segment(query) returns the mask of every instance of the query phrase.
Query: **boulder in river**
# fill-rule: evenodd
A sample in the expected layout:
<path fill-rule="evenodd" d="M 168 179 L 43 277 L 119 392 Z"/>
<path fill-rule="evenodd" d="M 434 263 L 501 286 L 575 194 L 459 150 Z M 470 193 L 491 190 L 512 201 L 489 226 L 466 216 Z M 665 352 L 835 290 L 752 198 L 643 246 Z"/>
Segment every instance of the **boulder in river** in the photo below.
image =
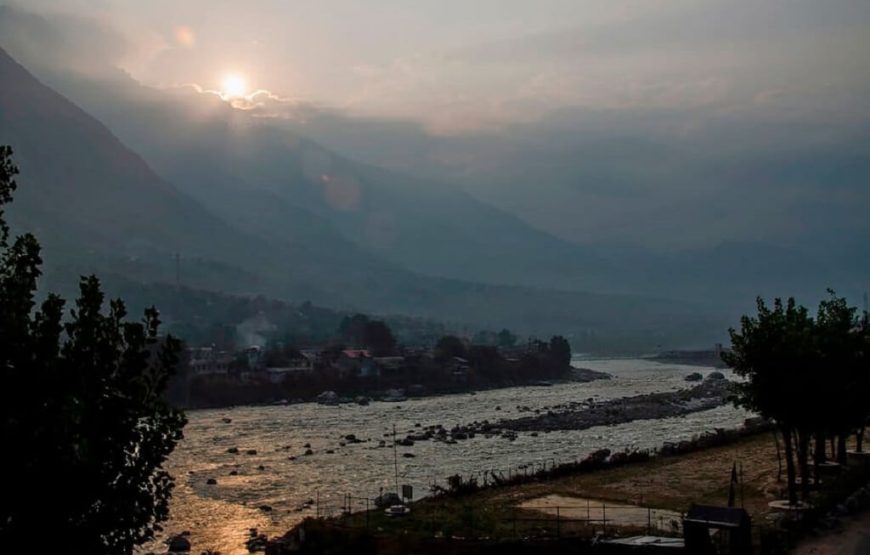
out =
<path fill-rule="evenodd" d="M 701 373 L 697 372 L 692 372 L 694 373 L 691 373 L 685 377 L 685 381 L 689 382 L 693 382 L 700 381 L 703 379 L 703 375 Z"/>
<path fill-rule="evenodd" d="M 707 377 L 707 380 L 724 380 L 725 378 L 724 374 L 723 373 L 718 371 L 713 371 L 715 372 L 711 372 Z"/>
<path fill-rule="evenodd" d="M 332 391 L 325 391 L 320 394 L 315 399 L 318 404 L 327 405 L 338 405 L 340 399 L 336 392 Z"/>
<path fill-rule="evenodd" d="M 168 549 L 170 553 L 187 553 L 191 551 L 191 542 L 183 535 L 175 535 L 168 540 Z"/>
<path fill-rule="evenodd" d="M 407 400 L 403 390 L 399 389 L 389 389 L 383 397 L 383 401 L 388 402 L 402 402 Z"/>

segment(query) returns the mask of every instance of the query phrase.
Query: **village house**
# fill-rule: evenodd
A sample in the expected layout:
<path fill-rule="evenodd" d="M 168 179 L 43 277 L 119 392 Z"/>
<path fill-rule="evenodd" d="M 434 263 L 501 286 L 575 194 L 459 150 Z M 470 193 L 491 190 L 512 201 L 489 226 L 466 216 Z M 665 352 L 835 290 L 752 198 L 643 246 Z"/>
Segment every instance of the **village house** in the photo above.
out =
<path fill-rule="evenodd" d="M 307 359 L 312 369 L 313 370 L 324 364 L 324 357 L 323 350 L 318 348 L 306 348 L 299 351 L 301 355 Z"/>
<path fill-rule="evenodd" d="M 186 350 L 187 371 L 190 377 L 209 376 L 227 376 L 229 370 L 234 358 L 232 354 L 224 351 L 218 351 L 213 345 L 212 347 L 190 348 Z"/>
<path fill-rule="evenodd" d="M 284 383 L 288 378 L 313 374 L 317 357 L 312 355 L 306 356 L 305 353 L 300 353 L 300 355 L 289 360 L 287 364 L 279 367 L 267 367 L 265 370 L 268 381 L 274 384 Z"/>
<path fill-rule="evenodd" d="M 335 367 L 339 370 L 340 376 L 345 377 L 353 376 L 364 377 L 376 377 L 380 376 L 380 369 L 368 350 L 354 349 L 354 350 L 342 350 L 335 363 Z"/>

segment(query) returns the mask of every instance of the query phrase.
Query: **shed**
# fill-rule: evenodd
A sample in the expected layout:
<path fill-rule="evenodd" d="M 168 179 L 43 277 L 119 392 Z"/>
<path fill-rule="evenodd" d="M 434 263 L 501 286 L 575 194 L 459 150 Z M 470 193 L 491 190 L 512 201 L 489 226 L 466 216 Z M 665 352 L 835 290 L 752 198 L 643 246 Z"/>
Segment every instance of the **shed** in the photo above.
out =
<path fill-rule="evenodd" d="M 726 553 L 733 555 L 751 553 L 751 519 L 748 513 L 741 508 L 699 505 L 691 505 L 683 521 L 685 545 L 689 553 L 705 554 Z M 717 550 L 714 545 L 718 546 Z"/>

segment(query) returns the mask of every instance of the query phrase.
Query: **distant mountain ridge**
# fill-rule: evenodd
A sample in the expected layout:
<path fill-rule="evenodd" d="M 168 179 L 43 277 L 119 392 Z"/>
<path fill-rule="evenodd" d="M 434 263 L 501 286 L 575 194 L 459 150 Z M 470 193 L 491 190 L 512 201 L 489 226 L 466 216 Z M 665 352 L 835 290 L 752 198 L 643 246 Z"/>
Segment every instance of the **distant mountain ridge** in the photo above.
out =
<path fill-rule="evenodd" d="M 19 191 L 9 213 L 16 230 L 35 230 L 45 245 L 47 265 L 68 269 L 56 278 L 74 280 L 75 274 L 93 271 L 119 275 L 142 282 L 174 283 L 176 256 L 179 252 L 185 286 L 242 294 L 261 294 L 294 301 L 310 300 L 323 305 L 383 313 L 415 314 L 487 327 L 505 326 L 526 333 L 565 333 L 588 345 L 607 341 L 646 346 L 661 341 L 685 344 L 706 343 L 718 335 L 721 322 L 698 308 L 683 303 L 632 296 L 601 295 L 491 285 L 428 277 L 408 271 L 323 226 L 325 206 L 293 207 L 281 185 L 269 184 L 253 164 L 235 164 L 232 154 L 239 145 L 225 152 L 228 159 L 210 158 L 213 166 L 235 168 L 237 176 L 258 180 L 250 195 L 240 195 L 229 182 L 226 194 L 237 205 L 236 219 L 225 204 L 218 214 L 219 201 L 205 206 L 161 177 L 94 118 L 34 78 L 4 52 L 0 51 L 0 142 L 13 144 L 22 172 Z M 358 179 L 374 190 L 369 180 L 381 176 L 377 169 L 361 170 Z M 359 167 L 336 157 L 338 169 Z M 311 184 L 298 193 L 312 194 Z M 378 193 L 386 203 L 390 195 Z"/>
<path fill-rule="evenodd" d="M 499 284 L 582 290 L 606 283 L 606 260 L 581 248 L 533 228 L 516 217 L 482 202 L 458 187 L 355 162 L 304 137 L 251 118 L 210 95 L 187 96 L 149 89 L 120 74 L 104 79 L 82 79 L 72 75 L 54 75 L 54 82 L 112 128 L 149 161 L 156 171 L 221 216 L 249 231 L 267 220 L 293 234 L 324 232 L 327 227 L 369 252 L 408 269 L 429 275 Z M 275 203 L 308 223 L 303 230 L 279 219 L 255 217 L 249 210 L 259 211 L 259 206 L 249 206 L 252 196 Z"/>

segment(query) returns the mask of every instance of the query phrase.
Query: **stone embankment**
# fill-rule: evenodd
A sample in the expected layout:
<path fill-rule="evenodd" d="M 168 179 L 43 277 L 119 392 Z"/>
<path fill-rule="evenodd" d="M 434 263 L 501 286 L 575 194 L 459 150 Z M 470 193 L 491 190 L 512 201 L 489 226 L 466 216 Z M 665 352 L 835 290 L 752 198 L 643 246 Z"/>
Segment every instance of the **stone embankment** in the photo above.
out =
<path fill-rule="evenodd" d="M 398 445 L 410 446 L 419 441 L 454 443 L 481 435 L 488 437 L 500 437 L 513 441 L 522 433 L 536 434 L 565 430 L 581 430 L 593 427 L 620 424 L 636 420 L 668 418 L 711 409 L 728 403 L 732 383 L 727 380 L 714 376 L 691 388 L 675 391 L 640 395 L 603 401 L 588 400 L 572 402 L 534 410 L 525 406 L 517 406 L 517 411 L 530 414 L 521 417 L 479 421 L 451 428 L 447 428 L 439 424 L 427 426 L 416 425 L 417 430 L 409 430 L 406 436 L 397 440 Z M 386 447 L 386 442 L 381 440 L 380 447 Z"/>
<path fill-rule="evenodd" d="M 647 394 L 604 401 L 595 401 L 591 399 L 554 406 L 544 411 L 532 411 L 524 407 L 519 407 L 521 411 L 535 412 L 527 416 L 511 419 L 503 419 L 493 422 L 478 422 L 452 429 L 449 434 L 455 438 L 464 438 L 471 434 L 500 434 L 510 438 L 518 432 L 546 432 L 562 430 L 581 430 L 597 426 L 620 424 L 636 420 L 668 418 L 711 409 L 727 403 L 732 383 L 724 379 L 708 379 L 700 384 L 691 388 L 677 391 Z"/>
<path fill-rule="evenodd" d="M 597 402 L 590 400 L 572 403 L 544 413 L 497 423 L 501 428 L 516 431 L 534 431 L 581 430 L 596 426 L 620 424 L 636 420 L 668 418 L 711 409 L 727 403 L 730 392 L 730 383 L 725 380 L 707 380 L 693 388 L 672 392 L 656 393 Z"/>

